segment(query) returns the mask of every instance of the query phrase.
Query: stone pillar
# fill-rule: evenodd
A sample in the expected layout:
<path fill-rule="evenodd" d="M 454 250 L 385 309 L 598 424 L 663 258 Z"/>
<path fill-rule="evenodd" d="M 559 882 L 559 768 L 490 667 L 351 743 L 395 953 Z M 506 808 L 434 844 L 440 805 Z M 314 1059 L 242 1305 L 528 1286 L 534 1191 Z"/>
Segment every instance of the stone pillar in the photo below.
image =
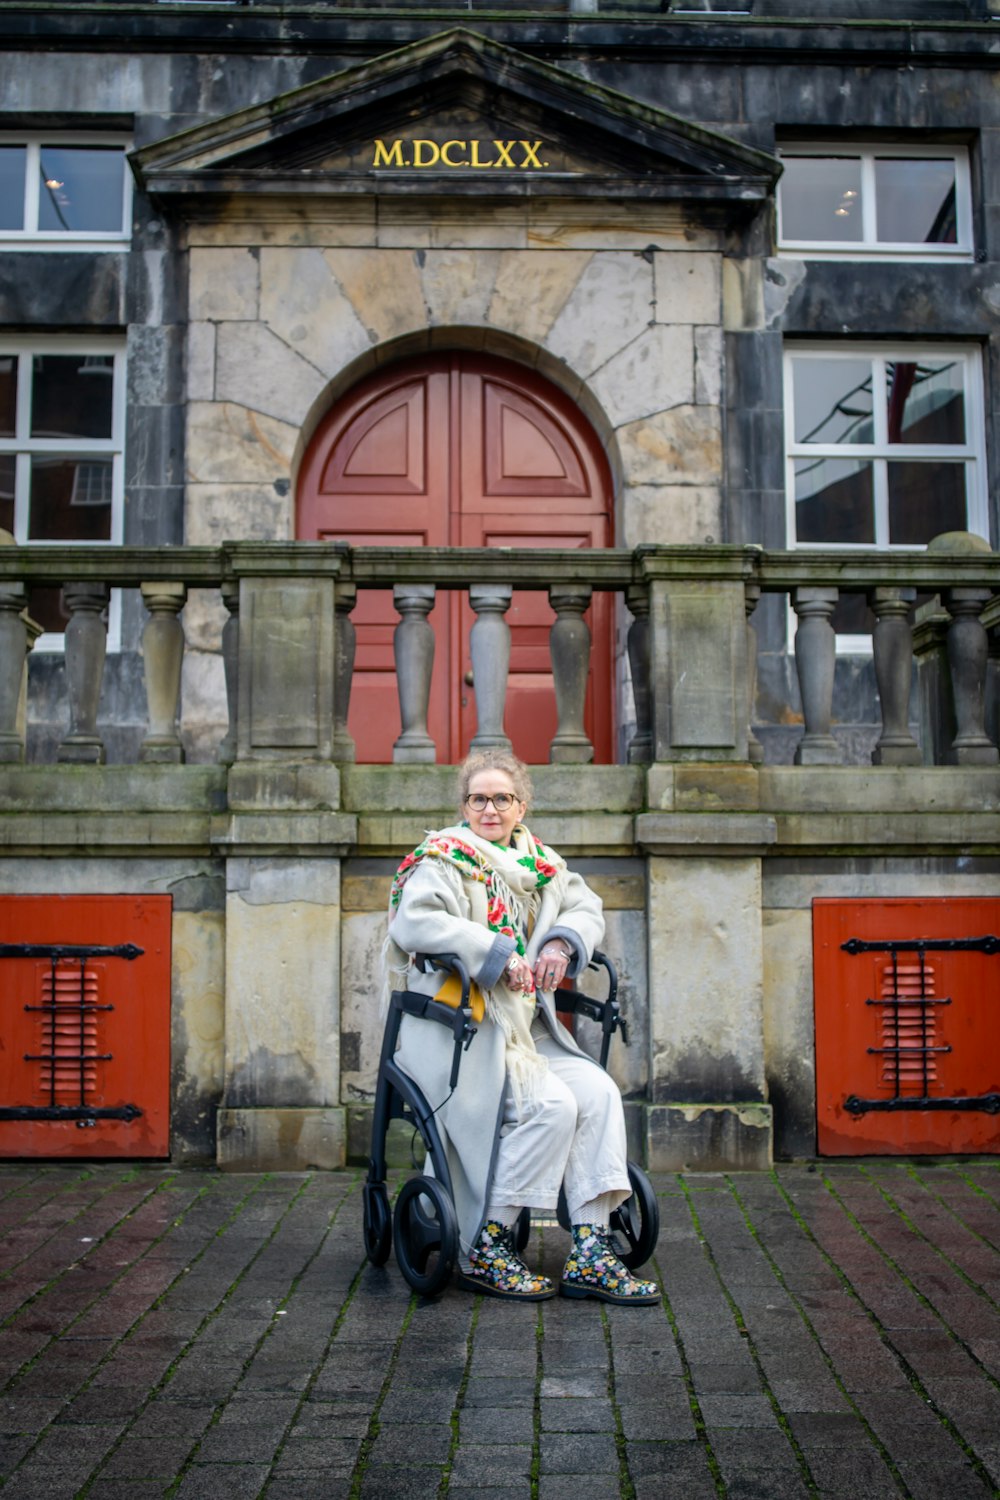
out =
<path fill-rule="evenodd" d="M 219 747 L 217 758 L 221 765 L 231 765 L 236 761 L 237 745 L 239 667 L 239 585 L 237 581 L 231 580 L 223 584 L 221 591 L 223 602 L 229 614 L 222 632 L 222 648 L 228 712 L 228 725 L 227 732 Z"/>
<path fill-rule="evenodd" d="M 649 955 L 650 1097 L 647 1149 L 652 1170 L 734 1170 L 771 1165 L 772 1116 L 766 1100 L 763 987 L 762 880 L 760 857 L 648 856 L 647 910 Z"/>
<path fill-rule="evenodd" d="M 651 721 L 650 666 L 650 606 L 648 589 L 644 586 L 632 586 L 626 592 L 626 604 L 634 618 L 628 632 L 627 645 L 636 721 L 636 729 L 628 749 L 629 764 L 649 764 L 653 758 Z"/>
<path fill-rule="evenodd" d="M 504 617 L 512 600 L 512 585 L 503 584 L 470 585 L 469 596 L 471 606 L 477 617 L 471 629 L 470 648 L 477 713 L 477 730 L 471 741 L 471 749 L 498 747 L 509 750 L 512 743 L 503 728 L 503 722 L 511 646 L 510 629 Z"/>
<path fill-rule="evenodd" d="M 335 613 L 334 579 L 325 575 L 296 578 L 247 576 L 241 579 L 239 612 L 238 761 L 331 761 L 334 747 Z"/>
<path fill-rule="evenodd" d="M 840 595 L 836 588 L 803 587 L 793 590 L 793 607 L 798 618 L 795 640 L 795 659 L 802 703 L 805 730 L 794 755 L 795 765 L 840 764 L 840 751 L 830 731 L 836 654 L 836 636 L 830 621 Z"/>
<path fill-rule="evenodd" d="M 184 631 L 178 616 L 186 603 L 187 585 L 177 582 L 141 583 L 142 599 L 151 615 L 144 628 L 142 640 L 149 722 L 149 730 L 139 750 L 140 762 L 181 764 L 185 758 L 177 726 L 184 647 Z"/>
<path fill-rule="evenodd" d="M 28 633 L 25 617 L 26 592 L 23 583 L 0 582 L 0 763 L 18 763 L 24 760 L 24 733 L 19 724 L 19 708 L 26 669 L 26 659 L 29 648 Z"/>
<path fill-rule="evenodd" d="M 227 863 L 225 1049 L 224 1101 L 218 1115 L 218 1162 L 223 1168 L 262 1170 L 336 1169 L 344 1164 L 345 1112 L 339 1103 L 340 1053 L 340 859 L 313 856 L 231 857 Z"/>
<path fill-rule="evenodd" d="M 760 764 L 764 759 L 764 750 L 753 729 L 753 718 L 755 709 L 758 666 L 758 637 L 751 618 L 755 611 L 761 595 L 760 585 L 747 584 L 744 591 L 746 619 L 747 686 L 747 712 L 748 758 L 751 763 Z"/>
<path fill-rule="evenodd" d="M 748 757 L 746 655 L 746 623 L 743 580 L 670 580 L 653 578 L 650 584 L 650 672 L 654 761 L 746 761 Z"/>
<path fill-rule="evenodd" d="M 584 710 L 591 649 L 591 633 L 583 617 L 592 600 L 592 587 L 582 586 L 555 586 L 549 589 L 549 601 L 557 617 L 551 629 L 550 644 L 557 712 L 557 731 L 550 748 L 550 762 L 555 763 L 590 763 L 594 756 L 593 746 L 584 730 Z"/>
<path fill-rule="evenodd" d="M 436 746 L 428 730 L 428 716 L 435 651 L 435 635 L 427 617 L 435 605 L 436 587 L 432 584 L 395 585 L 393 591 L 394 604 L 401 617 L 394 634 L 394 654 L 402 731 L 393 746 L 393 761 L 397 763 L 433 763 L 436 758 Z"/>
<path fill-rule="evenodd" d="M 1000 753 L 985 732 L 985 695 L 988 649 L 987 633 L 979 617 L 991 597 L 988 590 L 961 587 L 944 590 L 944 603 L 952 619 L 947 636 L 947 647 L 956 725 L 956 733 L 947 757 L 950 763 L 958 765 L 992 765 L 1000 761 Z"/>
<path fill-rule="evenodd" d="M 913 635 L 914 653 L 917 665 L 918 712 L 924 764 L 943 764 L 956 732 L 951 680 L 948 662 L 947 641 L 949 617 L 943 608 L 939 596 L 935 595 L 932 601 L 918 607 Z"/>
<path fill-rule="evenodd" d="M 332 758 L 336 763 L 353 763 L 356 758 L 356 746 L 347 726 L 356 652 L 356 630 L 351 615 L 357 600 L 356 585 L 337 583 L 335 598 L 336 625 L 334 649 L 333 741 Z"/>
<path fill-rule="evenodd" d="M 909 712 L 913 662 L 913 635 L 909 617 L 912 601 L 912 591 L 893 588 L 876 588 L 869 593 L 868 602 L 876 617 L 873 639 L 874 664 L 881 705 L 882 733 L 872 753 L 872 763 L 876 765 L 919 765 L 922 759 L 920 748 L 909 729 Z"/>
<path fill-rule="evenodd" d="M 65 631 L 65 669 L 70 708 L 70 729 L 58 748 L 57 758 L 59 762 L 101 764 L 105 762 L 105 748 L 96 723 L 105 662 L 107 634 L 106 612 L 110 591 L 105 584 L 85 582 L 64 584 L 63 595 L 70 618 Z"/>

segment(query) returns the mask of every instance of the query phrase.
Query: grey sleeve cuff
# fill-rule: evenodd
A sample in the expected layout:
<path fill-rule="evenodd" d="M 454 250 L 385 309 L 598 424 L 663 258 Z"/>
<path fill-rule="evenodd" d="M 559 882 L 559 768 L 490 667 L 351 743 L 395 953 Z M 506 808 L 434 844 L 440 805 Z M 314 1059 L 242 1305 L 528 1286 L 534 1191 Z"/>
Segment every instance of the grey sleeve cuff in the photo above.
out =
<path fill-rule="evenodd" d="M 590 956 L 584 947 L 580 936 L 573 929 L 563 926 L 555 926 L 547 932 L 544 941 L 539 947 L 539 951 L 546 943 L 555 938 L 562 939 L 570 945 L 572 952 L 567 972 L 570 977 L 575 977 L 586 967 Z"/>
<path fill-rule="evenodd" d="M 479 971 L 474 977 L 480 988 L 488 990 L 493 988 L 499 980 L 511 955 L 516 949 L 516 944 L 513 938 L 497 934 L 490 950 Z"/>

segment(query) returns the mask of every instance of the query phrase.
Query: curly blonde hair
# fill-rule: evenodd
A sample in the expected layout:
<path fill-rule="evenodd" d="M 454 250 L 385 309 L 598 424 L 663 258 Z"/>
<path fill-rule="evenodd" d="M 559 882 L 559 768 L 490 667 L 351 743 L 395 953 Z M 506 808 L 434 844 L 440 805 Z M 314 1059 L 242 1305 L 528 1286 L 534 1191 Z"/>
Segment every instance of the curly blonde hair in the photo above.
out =
<path fill-rule="evenodd" d="M 510 752 L 497 748 L 471 752 L 459 769 L 457 786 L 460 817 L 464 815 L 464 808 L 471 780 L 482 771 L 495 770 L 508 775 L 512 781 L 516 798 L 526 804 L 526 810 L 531 806 L 533 787 L 528 769 L 522 761 Z"/>

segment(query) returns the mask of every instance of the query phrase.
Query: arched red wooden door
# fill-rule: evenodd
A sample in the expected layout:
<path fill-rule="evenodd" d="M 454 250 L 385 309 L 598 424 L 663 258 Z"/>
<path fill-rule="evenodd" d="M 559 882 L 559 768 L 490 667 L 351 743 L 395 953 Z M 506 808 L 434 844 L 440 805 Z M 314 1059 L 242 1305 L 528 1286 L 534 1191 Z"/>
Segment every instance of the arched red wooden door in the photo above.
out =
<path fill-rule="evenodd" d="M 611 545 L 611 486 L 606 460 L 592 430 L 573 403 L 549 382 L 511 362 L 458 352 L 403 361 L 362 381 L 330 411 L 309 445 L 299 478 L 297 535 L 302 539 L 344 540 L 354 545 L 393 545 L 591 548 Z M 516 591 L 507 618 L 512 630 L 511 667 L 505 726 L 517 753 L 529 763 L 545 763 L 557 723 L 549 654 L 549 631 L 554 617 L 545 592 Z M 400 725 L 391 645 L 398 618 L 388 591 L 362 591 L 353 616 L 359 635 L 349 722 L 362 763 L 388 762 Z M 441 763 L 461 760 L 476 729 L 474 690 L 470 685 L 469 632 L 474 619 L 465 594 L 441 592 L 430 618 L 437 637 L 429 723 Z M 612 760 L 611 601 L 597 594 L 587 618 L 594 638 L 585 723 L 599 762 Z"/>

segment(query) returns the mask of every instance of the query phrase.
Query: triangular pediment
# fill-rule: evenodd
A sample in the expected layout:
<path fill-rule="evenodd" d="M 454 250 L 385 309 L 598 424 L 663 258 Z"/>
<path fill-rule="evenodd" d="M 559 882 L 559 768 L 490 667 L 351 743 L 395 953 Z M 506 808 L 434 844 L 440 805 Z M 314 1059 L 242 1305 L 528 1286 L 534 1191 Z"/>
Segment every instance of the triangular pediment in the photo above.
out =
<path fill-rule="evenodd" d="M 175 200 L 212 194 L 259 193 L 503 197 L 523 195 L 698 201 L 751 206 L 769 194 L 781 169 L 776 159 L 674 115 L 596 85 L 460 27 L 138 150 L 130 157 L 139 182 L 154 196 Z"/>

